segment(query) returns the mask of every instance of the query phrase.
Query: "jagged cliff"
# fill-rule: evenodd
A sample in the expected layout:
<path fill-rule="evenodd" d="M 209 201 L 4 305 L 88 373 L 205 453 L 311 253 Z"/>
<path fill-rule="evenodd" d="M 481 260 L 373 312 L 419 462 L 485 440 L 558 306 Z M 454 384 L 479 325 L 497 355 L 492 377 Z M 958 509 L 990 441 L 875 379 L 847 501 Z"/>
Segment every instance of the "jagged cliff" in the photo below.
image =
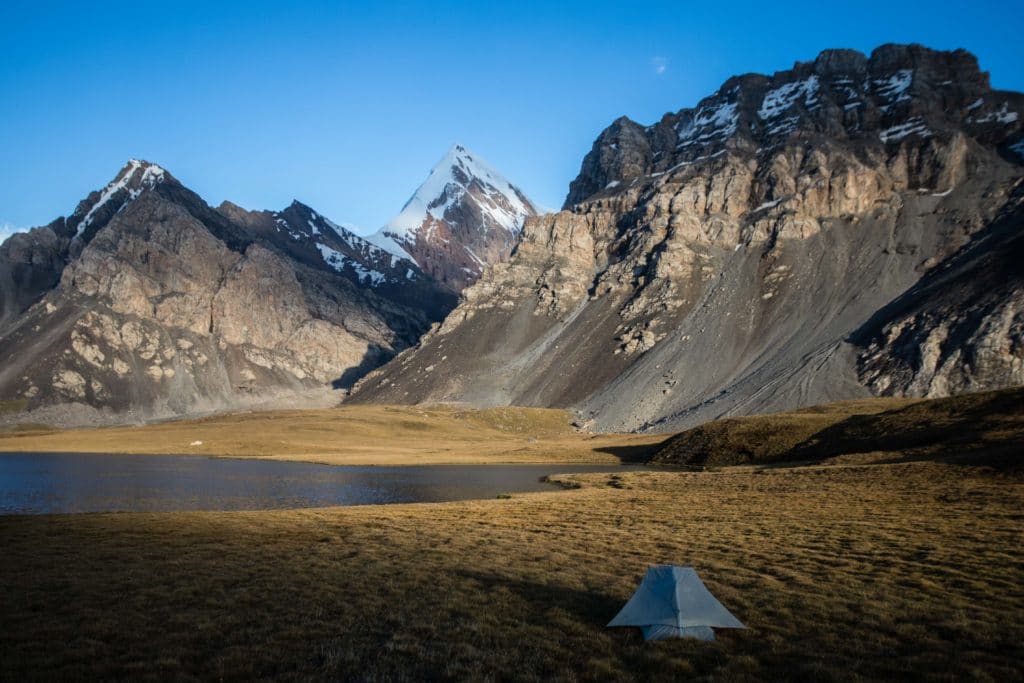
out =
<path fill-rule="evenodd" d="M 63 423 L 104 422 L 188 414 L 266 401 L 273 398 L 348 387 L 356 378 L 410 344 L 454 305 L 453 297 L 413 264 L 373 245 L 297 202 L 280 212 L 249 212 L 227 202 L 215 210 L 156 164 L 132 160 L 107 187 L 83 200 L 71 217 L 11 238 L 0 247 L 0 279 L 4 284 L 0 324 L 0 400 L 19 402 L 35 419 Z"/>
<path fill-rule="evenodd" d="M 487 270 L 440 327 L 358 386 L 356 401 L 466 401 L 474 403 L 573 406 L 597 427 L 675 429 L 724 415 L 751 413 L 877 393 L 940 394 L 1021 383 L 1021 260 L 1010 255 L 1024 219 L 1021 204 L 1023 95 L 993 90 L 970 53 L 933 51 L 919 46 L 886 45 L 867 56 L 851 50 L 831 50 L 774 76 L 750 74 L 730 79 L 713 95 L 646 128 L 622 117 L 600 135 L 572 183 L 563 212 L 526 220 L 520 244 L 509 261 Z M 999 281 L 970 286 L 979 271 Z"/>

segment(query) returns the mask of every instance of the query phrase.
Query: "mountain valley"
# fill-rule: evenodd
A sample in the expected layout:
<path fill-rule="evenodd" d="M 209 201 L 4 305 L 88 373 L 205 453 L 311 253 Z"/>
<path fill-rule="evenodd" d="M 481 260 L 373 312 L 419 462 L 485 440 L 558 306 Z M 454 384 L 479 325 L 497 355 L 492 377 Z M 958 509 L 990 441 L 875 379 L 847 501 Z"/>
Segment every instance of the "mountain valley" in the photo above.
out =
<path fill-rule="evenodd" d="M 376 6 L 353 3 L 170 6 L 0 9 L 12 48 L 0 71 L 9 102 L 0 131 L 9 165 L 1 170 L 0 314 L 0 681 L 105 680 L 331 681 L 1004 681 L 1020 679 L 1024 648 L 1024 101 L 1014 8 L 886 5 L 885 12 L 729 5 Z M 831 48 L 774 74 L 727 74 L 812 56 L 823 44 L 874 45 L 880 33 L 912 31 L 916 39 L 980 47 L 979 53 L 889 43 L 869 52 Z M 70 186 L 95 187 L 68 215 L 26 231 L 12 228 L 55 215 Z M 507 177 L 464 144 L 452 144 L 424 178 L 421 172 L 457 135 L 513 172 Z M 544 207 L 535 198 L 566 197 L 558 211 Z"/>

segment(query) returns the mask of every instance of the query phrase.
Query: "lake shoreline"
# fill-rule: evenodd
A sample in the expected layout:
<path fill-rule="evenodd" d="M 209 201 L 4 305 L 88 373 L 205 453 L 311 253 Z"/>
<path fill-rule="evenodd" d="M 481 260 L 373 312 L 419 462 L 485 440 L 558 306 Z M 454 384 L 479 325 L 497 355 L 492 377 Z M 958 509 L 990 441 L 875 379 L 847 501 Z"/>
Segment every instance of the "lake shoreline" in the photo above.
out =
<path fill-rule="evenodd" d="M 578 474 L 622 473 L 635 470 L 640 466 L 567 463 L 527 464 L 442 464 L 398 466 L 328 465 L 255 459 L 165 455 L 132 456 L 128 454 L 0 453 L 0 515 L 80 514 L 110 512 L 184 512 L 263 511 L 413 503 L 439 503 L 475 499 L 505 498 L 526 493 L 558 490 L 551 477 Z"/>
<path fill-rule="evenodd" d="M 554 462 L 594 464 L 636 463 L 645 461 L 670 435 L 662 434 L 602 434 L 579 431 L 570 425 L 571 415 L 565 410 L 523 408 L 473 409 L 448 407 L 343 405 L 339 408 L 236 413 L 199 419 L 164 422 L 138 427 L 113 427 L 44 431 L 0 431 L 0 452 L 117 453 L 139 455 L 165 455 L 172 454 L 303 462 L 327 465 L 391 466 L 449 464 L 546 464 Z"/>

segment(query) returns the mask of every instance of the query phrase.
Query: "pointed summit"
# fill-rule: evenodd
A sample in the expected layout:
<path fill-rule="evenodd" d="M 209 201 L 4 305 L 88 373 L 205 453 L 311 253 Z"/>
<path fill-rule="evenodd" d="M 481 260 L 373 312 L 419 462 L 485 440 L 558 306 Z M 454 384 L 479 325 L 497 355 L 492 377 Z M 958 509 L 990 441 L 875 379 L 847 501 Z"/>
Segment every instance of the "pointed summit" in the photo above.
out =
<path fill-rule="evenodd" d="M 460 144 L 454 144 L 435 166 L 398 215 L 370 239 L 396 255 L 413 259 L 423 270 L 455 291 L 460 291 L 477 279 L 485 266 L 504 260 L 510 255 L 526 217 L 537 215 L 539 211 L 520 189 L 513 185 L 486 161 Z"/>
<path fill-rule="evenodd" d="M 455 305 L 453 293 L 414 265 L 365 240 L 298 200 L 280 211 L 249 211 L 227 200 L 215 209 L 156 164 L 131 159 L 110 182 L 90 194 L 69 218 L 58 219 L 0 247 L 0 388 L 0 399 L 13 398 L 54 415 L 84 415 L 86 421 L 120 421 L 238 407 L 289 396 L 302 402 L 307 394 L 336 402 L 332 395 L 416 341 Z"/>
<path fill-rule="evenodd" d="M 142 160 L 130 159 L 111 182 L 102 190 L 93 192 L 77 206 L 76 210 L 67 221 L 66 226 L 72 230 L 70 236 L 79 239 L 86 239 L 96 232 L 129 203 L 137 198 L 141 193 L 174 178 L 166 170 L 156 164 Z"/>

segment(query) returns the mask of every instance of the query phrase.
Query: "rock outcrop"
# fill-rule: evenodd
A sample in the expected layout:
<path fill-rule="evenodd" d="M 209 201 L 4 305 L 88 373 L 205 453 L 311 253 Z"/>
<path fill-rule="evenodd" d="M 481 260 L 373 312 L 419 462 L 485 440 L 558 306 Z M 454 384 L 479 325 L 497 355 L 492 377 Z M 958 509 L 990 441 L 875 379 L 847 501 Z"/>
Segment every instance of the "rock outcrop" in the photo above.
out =
<path fill-rule="evenodd" d="M 599 136 L 572 185 L 561 213 L 528 219 L 513 257 L 485 272 L 441 326 L 358 386 L 355 400 L 398 402 L 443 401 L 576 407 L 585 422 L 606 429 L 679 429 L 721 416 L 790 409 L 801 405 L 880 393 L 937 396 L 964 389 L 989 388 L 1020 382 L 1022 259 L 1010 255 L 1024 219 L 1020 201 L 1024 162 L 1024 95 L 992 90 L 973 56 L 964 51 L 940 52 L 917 46 L 886 45 L 867 56 L 851 50 L 831 50 L 774 76 L 750 74 L 730 79 L 713 95 L 648 127 L 621 118 Z M 972 291 L 965 283 L 995 261 L 1001 264 L 999 287 L 990 280 Z"/>
<path fill-rule="evenodd" d="M 859 378 L 877 395 L 940 397 L 988 389 L 1024 385 L 1024 225 L 1024 187 L 1018 185 L 1014 194 L 994 223 L 960 252 L 928 273 L 920 282 L 883 309 L 853 337 L 861 349 L 858 358 Z"/>
<path fill-rule="evenodd" d="M 517 242 L 524 220 L 539 213 L 538 209 L 524 194 L 481 158 L 460 145 L 455 145 L 431 171 L 427 179 L 407 202 L 398 216 L 371 238 L 377 244 L 400 256 L 412 259 L 428 274 L 455 292 L 459 292 L 478 278 L 485 267 L 506 260 Z"/>
<path fill-rule="evenodd" d="M 71 217 L 8 239 L 0 249 L 0 276 L 5 282 L 0 334 L 0 399 L 21 400 L 34 419 L 61 423 L 110 422 L 191 414 L 316 392 L 323 396 L 348 387 L 361 375 L 411 344 L 454 305 L 454 298 L 410 261 L 386 252 L 297 202 L 280 212 L 249 212 L 229 203 L 213 209 L 157 165 L 132 160 L 106 188 L 83 201 Z"/>

